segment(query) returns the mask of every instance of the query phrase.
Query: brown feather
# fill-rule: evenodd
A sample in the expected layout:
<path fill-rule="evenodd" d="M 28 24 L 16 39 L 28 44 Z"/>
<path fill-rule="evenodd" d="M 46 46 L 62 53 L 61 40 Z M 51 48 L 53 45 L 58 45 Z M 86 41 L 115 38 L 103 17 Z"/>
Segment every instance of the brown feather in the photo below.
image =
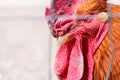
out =
<path fill-rule="evenodd" d="M 109 61 L 110 63 L 111 53 L 110 46 L 109 31 L 108 34 L 107 34 L 102 42 L 94 55 L 94 63 L 95 61 L 94 70 L 94 80 L 105 80 L 108 69 Z M 112 19 L 112 32 L 113 36 L 114 50 L 114 59 L 112 67 L 110 74 L 109 80 L 120 80 L 120 17 L 115 17 L 113 18 Z M 112 13 L 119 13 L 120 15 L 120 6 L 116 5 L 112 5 Z"/>

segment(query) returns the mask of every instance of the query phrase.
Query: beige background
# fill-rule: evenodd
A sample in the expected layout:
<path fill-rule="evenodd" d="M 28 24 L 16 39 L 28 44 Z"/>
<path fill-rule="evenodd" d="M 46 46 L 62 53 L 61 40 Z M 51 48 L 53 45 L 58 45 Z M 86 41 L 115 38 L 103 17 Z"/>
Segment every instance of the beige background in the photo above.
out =
<path fill-rule="evenodd" d="M 50 46 L 50 38 L 49 29 L 46 22 L 44 15 L 44 10 L 45 6 L 49 5 L 49 1 L 51 0 L 16 0 L 0 0 L 0 80 L 57 80 L 53 69 L 54 60 L 56 52 L 58 47 L 56 43 L 56 40 L 52 38 L 52 43 L 51 41 L 52 47 L 48 47 Z M 118 0 L 112 0 L 112 2 L 119 4 Z M 51 66 L 49 63 L 49 58 L 51 58 Z M 52 51 L 50 55 L 49 49 L 53 50 Z M 50 72 L 48 71 L 51 71 L 51 77 L 48 76 L 50 76 L 49 74 Z"/>

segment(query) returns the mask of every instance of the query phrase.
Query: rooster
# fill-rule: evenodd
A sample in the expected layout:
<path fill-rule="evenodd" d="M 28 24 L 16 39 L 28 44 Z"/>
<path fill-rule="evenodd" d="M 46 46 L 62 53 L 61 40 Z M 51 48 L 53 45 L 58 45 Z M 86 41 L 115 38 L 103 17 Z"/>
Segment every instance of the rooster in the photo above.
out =
<path fill-rule="evenodd" d="M 109 15 L 107 8 L 107 0 L 52 0 L 51 3 L 51 7 L 46 9 L 45 15 L 50 29 L 53 36 L 58 39 L 60 46 L 57 54 L 56 55 L 55 66 L 55 70 L 59 80 L 105 80 L 107 75 L 108 70 L 111 57 L 113 57 L 113 63 L 110 72 L 109 80 L 120 80 L 120 72 L 119 67 L 120 69 L 120 46 L 119 42 L 120 38 L 120 23 L 120 17 L 116 17 L 112 16 L 113 17 L 109 18 Z M 109 32 L 110 26 L 109 19 L 112 21 L 112 32 L 113 36 L 114 50 L 114 56 L 111 56 L 111 45 Z M 119 14 L 120 12 L 120 6 L 118 5 L 114 5 L 109 3 L 111 6 L 111 10 L 112 14 Z"/>

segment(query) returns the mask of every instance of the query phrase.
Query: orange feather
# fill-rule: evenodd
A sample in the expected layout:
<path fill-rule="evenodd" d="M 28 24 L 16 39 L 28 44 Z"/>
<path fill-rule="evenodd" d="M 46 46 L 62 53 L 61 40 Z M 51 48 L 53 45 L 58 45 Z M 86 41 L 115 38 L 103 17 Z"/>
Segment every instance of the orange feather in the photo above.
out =
<path fill-rule="evenodd" d="M 96 51 L 94 55 L 94 80 L 105 80 L 108 69 L 108 67 L 110 62 L 111 56 L 110 44 L 109 31 L 108 33 L 105 37 Z M 110 74 L 109 80 L 120 80 L 120 17 L 113 17 L 112 20 L 112 32 L 113 36 L 114 50 L 114 58 L 112 68 Z M 97 13 L 99 14 L 101 12 L 106 12 L 107 14 L 107 3 L 106 1 L 108 0 L 100 0 L 102 1 L 98 0 L 100 1 L 96 0 L 89 0 L 89 1 L 79 6 L 78 7 L 76 13 L 78 14 L 93 13 Z M 120 14 L 120 5 L 115 5 L 111 4 L 112 8 L 110 9 L 112 9 L 112 13 L 115 14 Z"/>

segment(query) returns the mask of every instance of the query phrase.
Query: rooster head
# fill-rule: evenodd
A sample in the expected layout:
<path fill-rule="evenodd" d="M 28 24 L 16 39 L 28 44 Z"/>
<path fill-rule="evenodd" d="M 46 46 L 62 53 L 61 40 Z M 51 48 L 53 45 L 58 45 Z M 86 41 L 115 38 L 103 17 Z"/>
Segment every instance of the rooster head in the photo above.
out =
<path fill-rule="evenodd" d="M 96 50 L 108 31 L 108 23 L 107 21 L 108 17 L 106 11 L 107 13 L 107 8 L 106 10 L 107 5 L 106 0 L 51 0 L 51 3 L 50 8 L 46 8 L 45 15 L 51 32 L 53 36 L 59 38 L 60 36 L 61 40 L 59 41 L 63 44 L 60 47 L 56 56 L 55 66 L 56 74 L 59 76 L 60 80 L 92 80 L 93 68 L 94 66 L 93 55 Z"/>

